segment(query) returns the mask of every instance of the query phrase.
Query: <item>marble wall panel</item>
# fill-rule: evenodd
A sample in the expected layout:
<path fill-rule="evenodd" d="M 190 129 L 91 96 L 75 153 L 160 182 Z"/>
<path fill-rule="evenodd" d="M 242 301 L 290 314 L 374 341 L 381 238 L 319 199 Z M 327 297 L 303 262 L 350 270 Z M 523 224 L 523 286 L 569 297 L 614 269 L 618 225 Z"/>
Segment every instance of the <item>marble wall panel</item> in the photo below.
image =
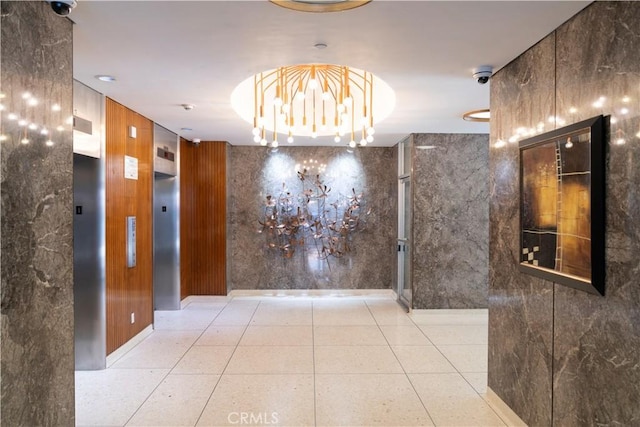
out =
<path fill-rule="evenodd" d="M 414 134 L 413 182 L 413 309 L 441 309 L 486 308 L 488 293 L 488 243 L 489 223 L 488 178 L 489 136 L 478 134 Z"/>
<path fill-rule="evenodd" d="M 276 152 L 260 147 L 232 146 L 230 150 L 230 236 L 231 242 L 230 289 L 336 289 L 340 288 L 389 289 L 394 283 L 397 196 L 396 162 L 394 163 L 394 148 L 367 148 L 348 153 L 344 147 L 282 147 Z M 295 164 L 304 164 L 305 160 L 326 164 L 326 172 L 320 175 L 331 189 L 328 200 L 333 201 L 339 194 L 349 195 L 353 189 L 364 194 L 366 210 L 370 210 L 364 230 L 354 233 L 350 252 L 342 258 L 329 257 L 328 262 L 321 260 L 313 246 L 304 251 L 297 247 L 294 257 L 286 260 L 278 251 L 268 249 L 266 236 L 257 232 L 261 229 L 259 222 L 263 215 L 266 195 L 277 195 L 284 185 L 294 194 L 302 193 L 303 187 L 295 172 Z"/>
<path fill-rule="evenodd" d="M 518 144 L 507 141 L 520 128 L 536 128 L 540 123 L 549 128 L 548 118 L 554 114 L 554 89 L 555 51 L 554 36 L 549 36 L 494 75 L 491 82 L 491 104 L 492 118 L 490 138 L 490 203 L 489 316 L 489 387 L 495 392 L 529 425 L 543 426 L 551 424 L 553 283 L 519 273 L 518 269 L 519 251 L 519 157 Z"/>
<path fill-rule="evenodd" d="M 72 22 L 54 14 L 48 4 L 44 2 L 2 1 L 1 6 L 1 91 L 3 95 L 1 169 L 1 351 L 1 424 L 9 426 L 25 425 L 32 426 L 41 425 L 74 426 L 74 356 L 73 285 L 72 168 L 73 162 L 71 125 L 65 120 L 72 115 Z M 48 135 L 41 134 L 43 127 L 50 131 Z M 60 111 L 53 110 L 54 103 L 60 105 Z M 57 126 L 63 126 L 64 130 L 56 131 Z"/>
<path fill-rule="evenodd" d="M 637 284 L 640 262 L 636 255 L 640 249 L 640 170 L 637 163 L 640 149 L 640 61 L 636 54 L 640 49 L 640 2 L 595 2 L 562 26 L 542 42 L 496 74 L 492 82 L 492 144 L 511 135 L 518 126 L 535 126 L 537 117 L 556 117 L 558 127 L 601 114 L 612 116 L 606 173 L 606 293 L 604 297 L 581 292 L 556 284 L 551 285 L 518 272 L 514 267 L 517 261 L 517 147 L 507 144 L 501 148 L 493 147 L 491 155 L 491 216 L 489 386 L 530 425 L 635 425 L 640 418 L 640 355 L 640 289 Z M 555 66 L 547 70 L 554 79 L 545 85 L 532 85 L 519 76 L 539 72 L 544 62 L 538 54 L 544 45 L 548 46 L 545 56 L 556 57 Z M 541 358 L 522 357 L 520 348 L 531 354 L 543 351 L 544 369 L 539 369 Z M 552 375 L 551 389 L 545 379 Z M 553 345 L 549 346 L 550 332 L 553 336 Z M 511 214 L 505 207 L 513 204 Z M 544 291 L 531 293 L 533 287 Z M 513 246 L 507 253 L 506 242 Z"/>
<path fill-rule="evenodd" d="M 578 292 L 560 285 L 555 287 L 553 423 L 561 426 L 596 425 L 632 425 L 640 422 L 640 293 L 638 284 L 640 239 L 640 87 L 640 2 L 597 2 L 557 30 L 557 89 L 556 93 L 557 115 L 571 122 L 602 114 L 611 116 L 610 136 L 606 174 L 606 284 L 605 297 Z M 602 106 L 597 102 L 603 96 Z"/>

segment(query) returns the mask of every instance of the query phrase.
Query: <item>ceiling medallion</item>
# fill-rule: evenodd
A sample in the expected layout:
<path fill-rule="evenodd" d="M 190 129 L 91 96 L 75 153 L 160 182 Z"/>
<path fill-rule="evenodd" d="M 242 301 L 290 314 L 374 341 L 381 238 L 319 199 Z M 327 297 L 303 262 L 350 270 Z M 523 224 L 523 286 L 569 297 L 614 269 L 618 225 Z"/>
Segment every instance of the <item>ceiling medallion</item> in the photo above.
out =
<path fill-rule="evenodd" d="M 467 112 L 463 114 L 463 118 L 465 121 L 482 122 L 490 122 L 490 109 L 481 109 L 479 110 L 475 110 Z"/>
<path fill-rule="evenodd" d="M 364 5 L 370 2 L 371 0 L 360 1 L 354 0 L 270 0 L 270 2 L 279 6 L 289 9 L 304 12 L 314 12 L 318 13 L 327 12 L 337 12 L 356 8 Z"/>
<path fill-rule="evenodd" d="M 388 116 L 395 106 L 395 95 L 392 89 L 383 81 L 369 72 L 345 66 L 328 64 L 302 64 L 281 67 L 254 75 L 238 85 L 234 91 L 231 100 L 234 110 L 247 121 L 253 124 L 253 141 L 265 146 L 269 143 L 275 149 L 278 145 L 278 133 L 282 134 L 281 139 L 293 144 L 295 136 L 310 137 L 314 139 L 320 136 L 333 136 L 333 141 L 339 143 L 345 135 L 352 149 L 357 145 L 364 146 L 374 141 L 374 125 Z"/>

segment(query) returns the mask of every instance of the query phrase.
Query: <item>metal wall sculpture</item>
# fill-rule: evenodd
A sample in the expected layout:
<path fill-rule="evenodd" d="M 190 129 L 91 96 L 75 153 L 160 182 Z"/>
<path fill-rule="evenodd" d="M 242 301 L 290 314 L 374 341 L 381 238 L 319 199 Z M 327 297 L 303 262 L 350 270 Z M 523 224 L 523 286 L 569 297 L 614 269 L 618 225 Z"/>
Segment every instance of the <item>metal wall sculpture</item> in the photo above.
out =
<path fill-rule="evenodd" d="M 329 201 L 331 188 L 324 184 L 319 174 L 313 175 L 305 168 L 296 173 L 301 186 L 301 193 L 291 192 L 284 183 L 277 195 L 267 195 L 264 201 L 263 216 L 259 222 L 261 226 L 260 232 L 265 236 L 267 250 L 276 251 L 284 258 L 292 258 L 297 250 L 305 251 L 316 251 L 318 258 L 329 262 L 329 258 L 342 258 L 351 251 L 353 233 L 365 228 L 365 218 L 371 211 L 365 212 L 363 194 L 358 194 L 354 188 L 350 195 L 338 195 L 333 201 Z"/>

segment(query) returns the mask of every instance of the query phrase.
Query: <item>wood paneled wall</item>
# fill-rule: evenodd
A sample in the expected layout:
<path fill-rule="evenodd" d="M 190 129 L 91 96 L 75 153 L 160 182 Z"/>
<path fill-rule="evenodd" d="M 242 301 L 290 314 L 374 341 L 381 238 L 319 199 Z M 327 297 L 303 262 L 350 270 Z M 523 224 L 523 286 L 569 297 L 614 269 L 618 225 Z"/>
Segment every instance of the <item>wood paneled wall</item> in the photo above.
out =
<path fill-rule="evenodd" d="M 181 138 L 180 147 L 180 257 L 181 279 L 181 299 L 191 295 L 226 295 L 227 290 L 226 283 L 226 168 L 227 142 L 202 142 L 197 146 Z"/>
<path fill-rule="evenodd" d="M 108 98 L 106 102 L 106 301 L 107 323 L 107 354 L 111 353 L 153 322 L 152 239 L 153 132 L 153 122 Z M 136 216 L 136 267 L 127 268 L 126 255 L 126 216 Z M 124 155 L 138 158 L 138 180 L 124 179 Z M 129 137 L 129 126 L 136 126 L 138 136 L 134 139 Z M 135 323 L 131 323 L 131 313 L 135 313 Z"/>

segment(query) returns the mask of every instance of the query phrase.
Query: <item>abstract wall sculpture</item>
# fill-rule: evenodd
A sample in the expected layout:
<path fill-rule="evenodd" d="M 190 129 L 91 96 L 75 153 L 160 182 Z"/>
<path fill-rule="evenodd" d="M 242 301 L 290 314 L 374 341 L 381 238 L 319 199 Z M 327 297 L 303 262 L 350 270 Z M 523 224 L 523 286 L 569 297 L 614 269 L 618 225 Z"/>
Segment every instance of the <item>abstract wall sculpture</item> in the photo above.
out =
<path fill-rule="evenodd" d="M 267 195 L 264 201 L 263 216 L 259 222 L 261 226 L 260 232 L 266 237 L 266 250 L 279 252 L 283 258 L 292 258 L 296 250 L 317 252 L 318 259 L 325 260 L 330 269 L 329 258 L 342 258 L 351 251 L 352 237 L 354 233 L 364 229 L 366 216 L 371 212 L 365 210 L 363 194 L 358 194 L 354 188 L 349 195 L 339 194 L 330 202 L 331 188 L 324 184 L 319 173 L 314 175 L 306 168 L 297 171 L 297 176 L 300 183 L 300 192 L 292 191 L 284 183 L 276 195 Z M 322 165 L 317 170 L 323 171 Z"/>

